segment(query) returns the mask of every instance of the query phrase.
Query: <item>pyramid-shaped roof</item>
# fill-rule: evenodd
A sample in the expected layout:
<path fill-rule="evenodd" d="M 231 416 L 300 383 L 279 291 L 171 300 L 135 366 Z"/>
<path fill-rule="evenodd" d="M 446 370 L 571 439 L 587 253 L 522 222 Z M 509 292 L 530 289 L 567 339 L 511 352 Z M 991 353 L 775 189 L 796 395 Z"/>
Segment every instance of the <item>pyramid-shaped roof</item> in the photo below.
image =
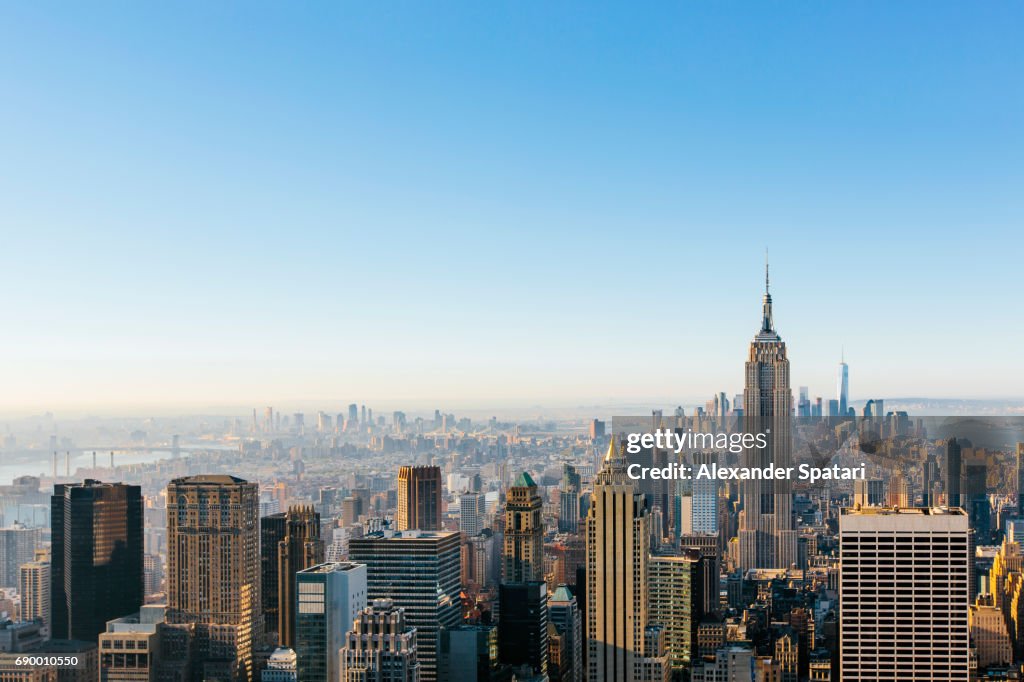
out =
<path fill-rule="evenodd" d="M 516 478 L 514 483 L 514 487 L 536 487 L 536 484 L 528 472 L 523 471 Z"/>

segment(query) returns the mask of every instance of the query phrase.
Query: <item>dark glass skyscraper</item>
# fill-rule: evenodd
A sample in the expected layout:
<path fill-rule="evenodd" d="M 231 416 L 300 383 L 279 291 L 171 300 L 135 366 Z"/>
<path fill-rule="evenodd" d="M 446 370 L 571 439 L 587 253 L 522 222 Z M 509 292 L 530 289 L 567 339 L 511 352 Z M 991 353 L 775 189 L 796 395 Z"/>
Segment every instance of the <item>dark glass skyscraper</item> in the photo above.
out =
<path fill-rule="evenodd" d="M 548 671 L 548 612 L 546 583 L 537 581 L 523 583 L 505 584 L 500 585 L 500 614 L 498 631 L 499 643 L 498 649 L 501 662 L 517 667 L 527 665 L 536 676 L 546 676 Z"/>
<path fill-rule="evenodd" d="M 295 576 L 298 571 L 317 565 L 324 560 L 324 544 L 320 537 L 320 515 L 309 507 L 292 507 L 287 511 L 260 518 L 261 544 L 261 595 L 265 628 L 267 632 L 277 632 L 280 646 L 294 648 L 294 630 Z"/>
<path fill-rule="evenodd" d="M 140 487 L 118 483 L 108 484 L 87 478 L 82 484 L 55 484 L 51 503 L 52 536 L 51 595 L 52 636 L 56 639 L 75 639 L 95 642 L 108 621 L 137 612 L 144 599 L 143 503 Z"/>
<path fill-rule="evenodd" d="M 962 478 L 963 472 L 961 447 L 955 437 L 948 440 L 946 446 L 946 493 L 947 505 L 953 507 L 962 507 Z"/>
<path fill-rule="evenodd" d="M 277 554 L 278 544 L 285 538 L 287 525 L 285 511 L 260 517 L 261 584 L 261 598 L 265 632 L 271 633 L 278 631 L 279 607 L 279 597 L 278 593 L 279 583 Z"/>

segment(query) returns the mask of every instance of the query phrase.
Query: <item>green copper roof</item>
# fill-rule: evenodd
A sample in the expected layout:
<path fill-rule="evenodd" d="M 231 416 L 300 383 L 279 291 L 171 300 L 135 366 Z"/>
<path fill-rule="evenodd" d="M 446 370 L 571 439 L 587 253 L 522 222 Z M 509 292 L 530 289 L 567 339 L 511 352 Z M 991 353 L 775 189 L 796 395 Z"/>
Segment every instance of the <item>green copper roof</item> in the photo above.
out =
<path fill-rule="evenodd" d="M 574 598 L 565 585 L 560 585 L 555 591 L 550 600 L 556 602 L 566 602 L 570 601 Z"/>
<path fill-rule="evenodd" d="M 536 484 L 528 472 L 524 471 L 519 474 L 514 483 L 514 487 L 536 487 Z"/>

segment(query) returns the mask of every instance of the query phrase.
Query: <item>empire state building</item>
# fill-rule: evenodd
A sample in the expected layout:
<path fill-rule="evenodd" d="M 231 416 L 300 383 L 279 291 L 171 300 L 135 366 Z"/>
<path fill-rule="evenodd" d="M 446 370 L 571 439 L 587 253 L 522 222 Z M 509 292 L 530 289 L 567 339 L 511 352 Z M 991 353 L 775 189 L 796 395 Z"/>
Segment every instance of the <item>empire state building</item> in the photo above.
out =
<path fill-rule="evenodd" d="M 761 328 L 751 343 L 745 368 L 744 411 L 744 431 L 752 434 L 767 433 L 767 447 L 745 450 L 744 465 L 748 467 L 790 467 L 792 458 L 790 369 L 785 344 L 775 329 L 772 314 L 772 300 L 769 290 L 768 268 L 767 263 Z M 797 538 L 792 519 L 792 483 L 787 479 L 777 480 L 747 480 L 742 485 L 742 510 L 739 521 L 740 568 L 745 571 L 752 568 L 787 568 L 797 561 Z"/>

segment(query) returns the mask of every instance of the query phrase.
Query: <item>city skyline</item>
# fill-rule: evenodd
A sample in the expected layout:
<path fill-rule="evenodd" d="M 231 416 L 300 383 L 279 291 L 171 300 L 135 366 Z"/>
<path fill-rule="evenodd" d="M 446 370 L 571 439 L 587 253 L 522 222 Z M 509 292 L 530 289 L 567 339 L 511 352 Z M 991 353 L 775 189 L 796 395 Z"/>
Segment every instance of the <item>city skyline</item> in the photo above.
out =
<path fill-rule="evenodd" d="M 1024 389 L 1020 381 L 1019 257 L 1024 251 L 1023 5 L 934 3 L 647 4 L 393 3 L 98 3 L 0 3 L 0 247 L 0 654 L 2 682 L 788 682 L 1024 680 Z"/>
<path fill-rule="evenodd" d="M 1021 397 L 1013 368 L 1022 325 L 1014 297 L 1023 205 L 1018 190 L 1024 146 L 1019 127 L 1019 6 L 904 5 L 767 8 L 659 7 L 644 16 L 622 8 L 578 6 L 460 11 L 457 5 L 388 12 L 376 7 L 250 8 L 243 23 L 230 8 L 8 5 L 0 10 L 0 42 L 18 67 L 4 74 L 5 93 L 17 105 L 1 112 L 5 252 L 1 409 L 146 408 L 287 403 L 358 395 L 364 400 L 517 403 L 697 398 L 741 381 L 732 365 L 750 325 L 762 248 L 771 249 L 778 319 L 796 358 L 793 383 L 826 392 L 843 346 L 851 366 L 851 396 Z M 957 336 L 958 354 L 920 340 L 939 334 Z"/>

